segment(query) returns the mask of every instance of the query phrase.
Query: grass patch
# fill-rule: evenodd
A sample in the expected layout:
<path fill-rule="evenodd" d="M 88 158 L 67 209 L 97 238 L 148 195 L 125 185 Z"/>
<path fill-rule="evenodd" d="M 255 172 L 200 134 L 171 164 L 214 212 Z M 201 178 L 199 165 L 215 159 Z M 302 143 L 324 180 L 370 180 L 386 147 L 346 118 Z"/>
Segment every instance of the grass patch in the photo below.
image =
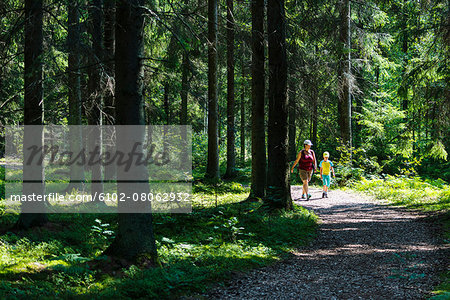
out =
<path fill-rule="evenodd" d="M 440 179 L 436 180 L 424 180 L 419 177 L 412 178 L 392 176 L 388 175 L 385 179 L 373 179 L 371 180 L 363 179 L 351 186 L 354 189 L 374 196 L 379 199 L 384 199 L 395 205 L 400 205 L 408 208 L 417 209 L 424 211 L 433 211 L 448 212 L 450 205 L 450 186 L 444 181 Z"/>

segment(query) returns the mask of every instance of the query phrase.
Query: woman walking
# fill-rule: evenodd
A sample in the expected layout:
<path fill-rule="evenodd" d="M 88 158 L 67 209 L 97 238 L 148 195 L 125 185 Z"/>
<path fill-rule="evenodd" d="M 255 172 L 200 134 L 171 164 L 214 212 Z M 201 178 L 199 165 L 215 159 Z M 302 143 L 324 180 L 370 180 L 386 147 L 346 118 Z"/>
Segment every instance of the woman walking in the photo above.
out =
<path fill-rule="evenodd" d="M 308 201 L 311 197 L 311 194 L 308 193 L 308 184 L 311 178 L 313 170 L 317 168 L 317 163 L 314 151 L 311 149 L 312 143 L 310 140 L 304 140 L 304 148 L 298 154 L 294 164 L 291 169 L 291 174 L 298 162 L 299 175 L 303 183 L 302 195 L 302 199 L 308 198 Z"/>

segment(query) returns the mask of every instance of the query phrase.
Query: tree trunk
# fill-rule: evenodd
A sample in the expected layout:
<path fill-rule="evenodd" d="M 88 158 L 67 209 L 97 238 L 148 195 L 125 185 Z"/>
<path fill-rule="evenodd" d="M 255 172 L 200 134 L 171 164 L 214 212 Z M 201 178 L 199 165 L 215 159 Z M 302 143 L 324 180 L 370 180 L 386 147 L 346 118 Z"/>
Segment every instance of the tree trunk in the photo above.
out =
<path fill-rule="evenodd" d="M 104 15 L 104 54 L 103 58 L 105 62 L 105 67 L 107 78 L 106 82 L 107 84 L 106 89 L 106 93 L 104 99 L 104 125 L 115 125 L 114 94 L 113 95 L 114 87 L 114 53 L 115 41 L 114 37 L 115 33 L 114 27 L 115 23 L 115 8 L 114 6 L 115 0 L 104 0 L 104 5 L 103 9 Z"/>
<path fill-rule="evenodd" d="M 232 178 L 235 174 L 235 125 L 234 108 L 235 104 L 234 83 L 234 21 L 233 0 L 227 0 L 227 167 L 225 177 L 228 178 Z"/>
<path fill-rule="evenodd" d="M 88 58 L 88 62 L 89 66 L 88 71 L 89 78 L 88 83 L 89 105 L 89 111 L 87 112 L 89 125 L 102 125 L 101 113 L 102 107 L 101 84 L 101 67 L 103 55 L 102 30 L 102 0 L 93 0 L 88 9 L 89 14 L 88 23 L 88 29 L 92 47 L 91 52 Z"/>
<path fill-rule="evenodd" d="M 346 73 L 348 74 L 347 79 L 347 98 L 346 105 L 347 117 L 347 121 L 346 126 L 348 134 L 348 143 L 350 151 L 350 160 L 352 157 L 352 149 L 353 145 L 352 138 L 352 95 L 351 91 L 352 91 L 350 79 L 351 77 L 351 12 L 350 1 L 348 1 L 347 10 L 348 10 L 347 17 L 347 45 L 348 49 L 346 69 Z M 350 162 L 351 164 L 351 159 Z"/>
<path fill-rule="evenodd" d="M 42 69 L 43 35 L 43 0 L 25 0 L 25 37 L 24 54 L 25 58 L 24 65 L 24 125 L 43 125 L 43 87 L 42 82 L 43 78 Z M 15 227 L 18 229 L 27 229 L 36 226 L 41 226 L 48 221 L 46 213 L 29 213 L 35 211 L 45 211 L 45 202 L 35 201 L 37 202 L 23 202 L 21 206 L 21 213 Z M 23 175 L 23 195 L 29 195 L 34 194 L 44 195 L 45 190 L 44 181 L 44 173 L 43 166 L 36 165 L 28 166 L 24 164 Z M 34 145 L 38 147 L 43 147 L 43 131 L 40 135 L 32 134 L 25 126 L 24 135 L 24 163 L 30 155 L 30 151 L 26 151 L 28 145 Z M 39 182 L 27 182 L 27 180 L 31 180 Z"/>
<path fill-rule="evenodd" d="M 103 13 L 104 11 L 104 56 L 106 76 L 106 84 L 104 100 L 104 105 L 103 124 L 108 125 L 115 125 L 114 95 L 114 68 L 115 28 L 114 30 L 115 22 L 115 0 L 104 0 Z M 104 139 L 106 139 L 106 151 L 110 153 L 114 152 L 115 138 L 113 128 L 111 127 L 105 131 Z M 105 180 L 111 180 L 115 178 L 116 169 L 114 164 L 109 164 L 105 166 L 104 173 Z"/>
<path fill-rule="evenodd" d="M 288 97 L 289 109 L 289 134 L 288 132 L 289 140 L 289 161 L 295 161 L 297 155 L 296 144 L 296 106 L 295 95 L 296 95 L 293 82 L 291 81 L 290 80 L 289 90 L 289 94 L 288 92 L 289 98 Z"/>
<path fill-rule="evenodd" d="M 101 66 L 103 53 L 102 38 L 102 0 L 93 0 L 88 9 L 89 14 L 88 27 L 92 44 L 92 52 L 89 56 L 89 77 L 88 84 L 89 104 L 87 114 L 88 124 L 93 125 L 89 130 L 89 136 L 88 141 L 90 151 L 93 151 L 96 146 L 102 145 L 102 133 L 99 126 L 102 125 L 102 120 L 101 113 L 102 109 L 101 82 Z M 91 169 L 92 173 L 91 182 L 91 194 L 93 195 L 103 193 L 103 169 L 101 164 L 94 164 Z M 101 146 L 99 149 L 98 157 L 101 157 Z"/>
<path fill-rule="evenodd" d="M 182 85 L 181 83 L 182 88 L 180 93 L 181 99 L 180 121 L 181 126 L 182 125 L 187 125 L 187 118 L 188 100 L 189 82 L 188 84 L 189 63 L 189 59 L 188 54 L 184 50 L 183 54 L 182 69 Z"/>
<path fill-rule="evenodd" d="M 5 154 L 5 143 L 4 126 L 0 120 L 0 158 L 4 158 Z M 0 90 L 1 88 L 1 82 L 0 83 Z M 0 77 L 1 75 L 1 70 L 0 72 Z M 4 178 L 1 179 L 4 180 Z M 2 192 L 1 189 L 0 192 Z M 0 80 L 1 81 L 1 78 Z M 4 185 L 3 186 L 4 188 Z"/>
<path fill-rule="evenodd" d="M 407 67 L 408 61 L 407 53 L 408 51 L 408 41 L 407 20 L 408 12 L 406 7 L 407 3 L 407 0 L 404 0 L 403 17 L 403 26 L 402 47 L 402 51 L 404 55 L 404 62 L 403 75 L 405 75 Z M 405 90 L 403 91 L 402 108 L 405 112 L 405 116 L 404 120 L 406 123 L 408 119 L 407 115 L 408 111 L 408 88 L 406 84 L 404 86 Z"/>
<path fill-rule="evenodd" d="M 164 124 L 169 125 L 171 121 L 170 120 L 170 116 L 169 97 L 169 84 L 166 80 L 166 82 L 164 85 L 164 108 L 166 119 Z M 168 127 L 164 125 L 163 130 L 163 154 L 164 158 L 168 153 L 168 148 L 167 137 Z"/>
<path fill-rule="evenodd" d="M 284 0 L 268 0 L 267 16 L 269 64 L 269 108 L 268 131 L 268 159 L 267 196 L 264 198 L 266 203 L 273 209 L 292 209 L 293 205 L 290 192 L 289 173 L 288 144 L 288 112 L 287 85 L 286 33 Z"/>
<path fill-rule="evenodd" d="M 318 120 L 317 116 L 318 108 L 318 92 L 316 87 L 314 86 L 312 89 L 312 116 L 311 114 L 312 128 L 311 140 L 313 144 L 313 145 L 317 145 L 317 136 Z"/>
<path fill-rule="evenodd" d="M 265 120 L 265 75 L 264 64 L 265 60 L 264 49 L 264 0 L 251 0 L 252 27 L 252 36 L 251 40 L 252 56 L 252 90 L 251 94 L 252 100 L 251 134 L 252 168 L 250 197 L 262 198 L 265 194 L 266 178 L 266 156 L 265 133 L 264 118 Z"/>
<path fill-rule="evenodd" d="M 183 52 L 182 71 L 181 107 L 180 114 L 180 125 L 184 125 L 181 128 L 181 137 L 182 141 L 187 141 L 188 136 L 187 127 L 187 115 L 189 84 L 188 80 L 189 66 L 189 54 L 187 50 Z M 188 161 L 188 154 L 189 152 L 187 148 L 182 152 L 183 157 L 181 160 L 180 168 L 184 170 Z M 189 147 L 189 145 L 185 144 L 185 147 Z"/>
<path fill-rule="evenodd" d="M 431 112 L 432 116 L 431 117 L 431 138 L 432 140 L 436 140 L 439 136 L 438 131 L 438 119 L 437 117 L 439 114 L 437 106 L 437 102 L 438 101 L 434 100 Z"/>
<path fill-rule="evenodd" d="M 246 151 L 245 144 L 246 142 L 245 135 L 245 92 L 246 92 L 245 88 L 246 80 L 245 73 L 244 58 L 244 50 L 241 56 L 242 77 L 241 82 L 241 89 L 240 110 L 240 141 L 241 147 L 240 151 L 241 157 L 241 163 L 242 167 L 245 163 L 245 159 Z"/>
<path fill-rule="evenodd" d="M 202 106 L 203 110 L 203 123 L 204 125 L 203 130 L 203 134 L 206 135 L 208 134 L 208 104 L 205 100 Z"/>
<path fill-rule="evenodd" d="M 217 0 L 208 0 L 208 146 L 207 167 L 205 177 L 217 180 L 220 178 L 219 162 L 218 135 L 218 115 L 217 66 Z"/>
<path fill-rule="evenodd" d="M 296 149 L 303 149 L 304 146 L 303 143 L 302 135 L 304 130 L 304 126 L 303 124 L 299 124 L 299 129 L 297 139 L 296 145 Z M 301 112 L 300 114 L 300 118 L 301 120 L 303 115 Z M 308 126 L 307 123 L 306 126 Z"/>
<path fill-rule="evenodd" d="M 341 46 L 340 52 L 341 56 L 339 78 L 340 83 L 338 108 L 339 112 L 339 122 L 341 137 L 343 141 L 349 148 L 352 146 L 351 119 L 351 91 L 350 80 L 351 72 L 350 39 L 350 4 L 349 0 L 341 0 L 340 21 L 340 32 L 339 39 Z"/>
<path fill-rule="evenodd" d="M 429 127 L 430 121 L 429 123 L 430 115 L 430 109 L 427 109 L 425 115 L 425 138 L 428 142 L 429 136 Z"/>
<path fill-rule="evenodd" d="M 169 97 L 169 84 L 167 81 L 164 85 L 164 101 L 163 101 L 165 116 L 165 124 L 168 125 L 171 123 L 170 116 Z"/>
<path fill-rule="evenodd" d="M 115 89 L 116 101 L 116 125 L 144 125 L 144 106 L 142 93 L 143 85 L 143 68 L 141 58 L 143 54 L 143 45 L 144 20 L 143 11 L 138 7 L 144 5 L 144 0 L 124 0 L 116 2 L 116 30 L 115 35 L 116 39 L 115 66 L 116 85 Z M 150 259 L 153 263 L 157 261 L 157 253 L 152 224 L 152 215 L 148 213 L 118 213 L 118 230 L 115 239 L 105 253 L 120 258 L 127 259 L 134 263 L 139 262 L 141 258 Z M 120 181 L 125 178 L 122 167 L 117 166 L 118 192 L 128 195 L 137 192 L 136 187 L 140 193 L 150 192 L 148 183 L 142 182 L 135 184 Z M 134 166 L 137 172 L 147 172 L 145 166 Z M 120 136 L 122 131 L 118 130 L 118 140 L 127 140 L 127 136 Z M 144 142 L 144 134 L 138 133 L 139 138 Z M 123 202 L 119 202 L 119 209 Z"/>
<path fill-rule="evenodd" d="M 181 99 L 180 120 L 180 125 L 187 125 L 188 119 L 188 96 L 190 87 L 188 79 L 189 74 L 190 70 L 190 54 L 189 49 L 183 49 L 182 54 L 181 77 L 181 88 L 180 95 Z M 184 0 L 183 3 L 184 4 L 183 13 L 188 13 L 189 5 L 189 0 Z M 187 132 L 183 127 L 182 139 L 185 140 Z M 184 34 L 188 34 L 185 30 Z"/>
<path fill-rule="evenodd" d="M 80 79 L 80 35 L 79 12 L 79 0 L 75 0 L 73 1 L 68 1 L 68 33 L 67 37 L 68 53 L 68 98 L 69 108 L 68 125 L 69 123 L 70 148 L 73 153 L 79 153 L 82 148 L 82 131 L 81 127 L 82 123 L 82 111 Z M 70 167 L 70 183 L 67 190 L 69 193 L 72 189 L 83 190 L 84 172 L 84 167 L 77 164 L 72 164 Z"/>
<path fill-rule="evenodd" d="M 358 123 L 360 122 L 355 122 L 355 128 L 353 136 L 354 136 L 355 144 L 355 148 L 358 148 L 362 143 L 362 135 L 361 130 L 362 132 L 362 125 Z M 363 111 L 363 95 L 359 95 L 355 96 L 356 105 L 355 110 L 358 115 L 362 115 Z M 365 80 L 362 75 L 359 71 L 357 78 L 357 84 L 363 91 L 366 84 L 365 85 Z"/>

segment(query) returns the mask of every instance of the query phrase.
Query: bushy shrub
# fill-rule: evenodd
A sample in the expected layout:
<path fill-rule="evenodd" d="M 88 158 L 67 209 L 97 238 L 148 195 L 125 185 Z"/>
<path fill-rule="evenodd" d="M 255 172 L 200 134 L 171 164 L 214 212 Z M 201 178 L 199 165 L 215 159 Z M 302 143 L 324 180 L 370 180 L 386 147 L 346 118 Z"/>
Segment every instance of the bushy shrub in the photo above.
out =
<path fill-rule="evenodd" d="M 335 167 L 336 179 L 334 180 L 336 184 L 340 186 L 344 186 L 349 185 L 362 179 L 364 175 L 365 174 L 363 169 L 359 168 L 355 168 L 347 165 L 341 166 L 339 166 L 339 165 Z"/>

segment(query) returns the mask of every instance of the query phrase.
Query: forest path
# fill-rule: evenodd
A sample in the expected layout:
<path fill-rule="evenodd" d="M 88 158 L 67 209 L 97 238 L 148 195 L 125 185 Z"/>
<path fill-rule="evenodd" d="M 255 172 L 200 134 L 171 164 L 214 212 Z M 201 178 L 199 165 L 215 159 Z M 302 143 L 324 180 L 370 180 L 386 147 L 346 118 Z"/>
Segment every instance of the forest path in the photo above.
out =
<path fill-rule="evenodd" d="M 422 299 L 428 297 L 432 287 L 439 283 L 439 274 L 448 267 L 449 248 L 441 244 L 436 233 L 437 228 L 422 214 L 380 204 L 364 196 L 337 190 L 330 191 L 328 199 L 322 199 L 320 190 L 312 188 L 310 201 L 301 200 L 301 186 L 292 186 L 293 201 L 313 211 L 321 218 L 318 234 L 312 245 L 298 250 L 290 259 L 237 276 L 228 282 L 225 286 L 211 290 L 204 295 L 208 298 L 235 299 Z"/>

